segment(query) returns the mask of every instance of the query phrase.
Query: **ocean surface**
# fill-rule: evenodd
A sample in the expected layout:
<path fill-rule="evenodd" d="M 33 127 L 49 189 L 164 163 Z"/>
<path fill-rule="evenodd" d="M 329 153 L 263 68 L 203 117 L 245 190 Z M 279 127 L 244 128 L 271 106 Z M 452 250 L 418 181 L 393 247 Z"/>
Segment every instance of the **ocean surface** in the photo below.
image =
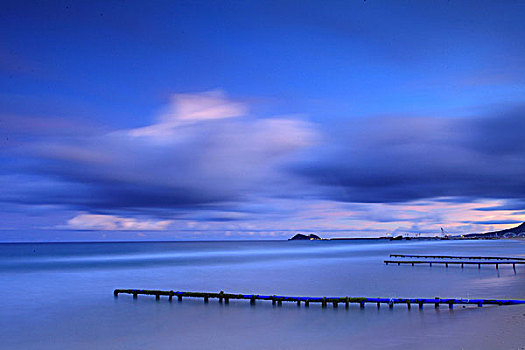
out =
<path fill-rule="evenodd" d="M 113 298 L 114 288 L 161 289 L 187 291 L 203 291 L 300 296 L 330 296 L 506 298 L 525 299 L 525 266 L 500 266 L 498 270 L 491 266 L 466 266 L 463 270 L 458 266 L 386 266 L 383 262 L 390 253 L 525 256 L 525 241 L 513 240 L 481 241 L 413 241 L 393 242 L 370 240 L 347 241 L 297 241 L 80 243 L 0 244 L 0 349 L 415 349 L 525 349 L 525 306 L 457 307 L 450 311 L 446 305 L 436 310 L 430 304 L 422 310 L 399 305 L 391 309 L 370 304 L 363 309 L 356 306 L 323 309 L 316 303 L 307 308 L 291 303 L 279 307 L 263 301 L 251 305 L 246 301 L 231 301 L 226 305 L 212 299 L 207 305 L 198 299 L 185 299 L 181 302 L 142 296 L 135 301 L 128 294 Z"/>

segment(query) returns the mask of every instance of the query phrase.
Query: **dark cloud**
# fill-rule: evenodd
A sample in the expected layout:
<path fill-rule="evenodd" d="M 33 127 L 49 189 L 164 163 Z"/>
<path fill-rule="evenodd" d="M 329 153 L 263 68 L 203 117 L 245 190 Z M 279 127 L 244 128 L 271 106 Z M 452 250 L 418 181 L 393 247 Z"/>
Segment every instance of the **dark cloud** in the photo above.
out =
<path fill-rule="evenodd" d="M 466 200 L 480 198 L 525 199 L 525 139 L 523 135 L 525 128 L 525 105 L 508 112 L 482 117 L 458 118 L 418 118 L 390 117 L 363 119 L 352 122 L 351 126 L 335 135 L 333 142 L 336 146 L 330 148 L 295 167 L 294 172 L 312 180 L 312 185 L 323 187 L 319 196 L 340 201 L 357 202 L 404 202 L 419 199 L 441 197 L 461 197 Z"/>
<path fill-rule="evenodd" d="M 467 221 L 464 223 L 470 223 L 486 225 L 518 225 L 522 223 L 522 221 L 516 220 L 488 220 L 486 221 Z"/>

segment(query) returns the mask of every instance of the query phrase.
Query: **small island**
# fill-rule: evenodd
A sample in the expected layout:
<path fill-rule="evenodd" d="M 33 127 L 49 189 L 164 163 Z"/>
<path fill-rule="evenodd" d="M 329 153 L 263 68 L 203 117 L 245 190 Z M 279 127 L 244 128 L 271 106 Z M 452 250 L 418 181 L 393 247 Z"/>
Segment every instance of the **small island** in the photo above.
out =
<path fill-rule="evenodd" d="M 314 234 L 305 235 L 299 233 L 288 239 L 289 240 L 320 240 L 322 239 L 318 236 Z"/>

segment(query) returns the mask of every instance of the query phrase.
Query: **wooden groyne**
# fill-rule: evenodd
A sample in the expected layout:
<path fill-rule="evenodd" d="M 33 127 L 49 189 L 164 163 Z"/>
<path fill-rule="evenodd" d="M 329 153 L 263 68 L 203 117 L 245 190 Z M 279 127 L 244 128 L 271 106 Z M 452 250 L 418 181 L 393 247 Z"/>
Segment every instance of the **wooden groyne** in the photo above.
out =
<path fill-rule="evenodd" d="M 444 260 L 386 260 L 383 262 L 387 265 L 392 264 L 397 264 L 398 266 L 402 264 L 410 264 L 413 266 L 416 264 L 429 264 L 430 267 L 434 264 L 438 264 L 445 265 L 447 268 L 449 264 L 461 265 L 461 269 L 466 265 L 478 265 L 478 268 L 481 268 L 481 265 L 495 265 L 495 268 L 498 269 L 500 265 L 506 264 L 511 265 L 515 271 L 516 264 L 525 264 L 525 261 L 497 261 L 499 262 L 491 261 L 460 261 L 454 260 L 450 261 Z"/>
<path fill-rule="evenodd" d="M 433 304 L 435 308 L 439 308 L 441 304 L 447 305 L 451 310 L 455 304 L 464 305 L 476 305 L 481 308 L 484 305 L 508 305 L 525 304 L 525 300 L 505 299 L 466 299 L 444 298 L 436 297 L 432 299 L 426 298 L 380 298 L 358 297 L 298 297 L 290 296 L 243 294 L 236 294 L 226 293 L 222 291 L 218 293 L 200 292 L 192 292 L 152 290 L 128 289 L 114 289 L 114 295 L 116 298 L 120 294 L 131 294 L 135 300 L 140 295 L 148 295 L 155 296 L 156 300 L 159 300 L 161 296 L 167 296 L 170 302 L 176 296 L 179 302 L 184 298 L 202 298 L 206 304 L 211 299 L 218 299 L 220 303 L 228 304 L 230 300 L 249 300 L 252 305 L 261 300 L 270 301 L 275 305 L 281 306 L 283 302 L 293 302 L 300 306 L 302 302 L 306 308 L 312 303 L 318 303 L 324 308 L 331 303 L 335 309 L 340 304 L 348 308 L 350 303 L 359 304 L 362 309 L 367 303 L 372 304 L 376 304 L 378 308 L 383 304 L 388 305 L 390 309 L 396 304 L 405 304 L 409 309 L 413 305 L 418 305 L 420 309 L 426 304 Z"/>
<path fill-rule="evenodd" d="M 390 257 L 401 258 L 419 258 L 430 259 L 428 258 L 437 259 L 461 259 L 470 260 L 468 259 L 475 260 L 516 260 L 525 261 L 525 258 L 515 257 L 504 257 L 482 256 L 463 256 L 441 255 L 421 255 L 399 254 L 390 254 Z"/>

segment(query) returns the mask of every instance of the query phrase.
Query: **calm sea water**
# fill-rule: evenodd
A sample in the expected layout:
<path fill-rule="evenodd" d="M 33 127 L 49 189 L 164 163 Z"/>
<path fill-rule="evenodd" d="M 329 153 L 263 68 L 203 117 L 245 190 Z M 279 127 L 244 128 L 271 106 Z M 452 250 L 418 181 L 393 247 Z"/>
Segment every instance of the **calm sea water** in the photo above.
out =
<path fill-rule="evenodd" d="M 169 289 L 185 291 L 221 291 L 243 293 L 318 296 L 521 298 L 525 298 L 525 266 L 495 268 L 424 266 L 385 266 L 382 261 L 391 253 L 525 256 L 525 241 L 486 241 L 388 242 L 363 240 L 359 241 L 318 241 L 296 242 L 279 241 L 223 242 L 10 244 L 0 244 L 0 349 L 339 349 L 517 349 L 525 347 L 525 306 L 457 307 L 451 311 L 445 306 L 437 310 L 428 306 L 423 310 L 396 305 L 393 309 L 368 305 L 362 310 L 357 306 L 323 309 L 315 303 L 309 309 L 290 303 L 276 308 L 269 302 L 260 302 L 253 306 L 245 301 L 230 301 L 229 306 L 212 300 L 206 305 L 201 300 L 167 301 L 144 296 L 134 300 L 126 294 L 114 299 L 112 293 L 115 288 Z"/>

